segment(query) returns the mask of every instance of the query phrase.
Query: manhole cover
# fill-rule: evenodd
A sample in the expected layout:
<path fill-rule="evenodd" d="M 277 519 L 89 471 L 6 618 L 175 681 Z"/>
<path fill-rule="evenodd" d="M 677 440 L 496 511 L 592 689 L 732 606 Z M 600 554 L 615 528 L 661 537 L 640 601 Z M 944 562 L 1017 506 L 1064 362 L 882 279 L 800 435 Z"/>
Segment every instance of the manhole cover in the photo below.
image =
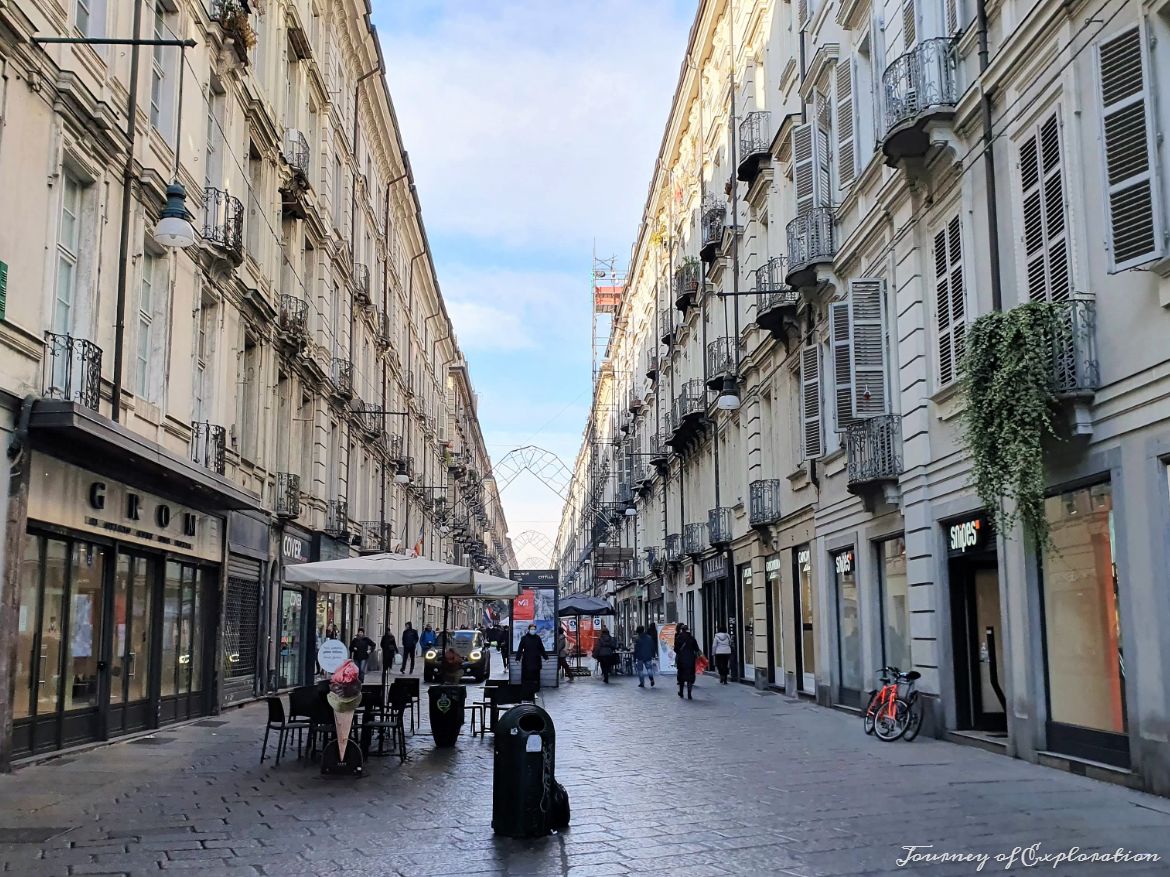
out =
<path fill-rule="evenodd" d="M 223 720 L 205 720 L 203 721 L 195 722 L 193 726 L 202 727 L 219 727 L 228 724 L 228 722 Z"/>
<path fill-rule="evenodd" d="M 9 828 L 0 827 L 0 844 L 42 843 L 71 829 L 68 827 L 31 827 Z"/>
<path fill-rule="evenodd" d="M 148 736 L 129 741 L 133 745 L 161 745 L 173 742 L 175 738 L 169 737 Z"/>

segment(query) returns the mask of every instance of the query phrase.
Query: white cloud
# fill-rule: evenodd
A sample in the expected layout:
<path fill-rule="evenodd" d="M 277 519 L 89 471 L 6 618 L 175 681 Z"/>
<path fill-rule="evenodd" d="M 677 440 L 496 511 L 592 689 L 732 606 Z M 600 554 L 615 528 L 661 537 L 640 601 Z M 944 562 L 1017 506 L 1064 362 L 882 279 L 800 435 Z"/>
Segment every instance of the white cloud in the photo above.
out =
<path fill-rule="evenodd" d="M 453 300 L 448 302 L 448 307 L 461 347 L 466 351 L 511 351 L 531 348 L 535 346 L 521 320 L 520 315 L 501 308 L 474 302 Z"/>
<path fill-rule="evenodd" d="M 543 247 L 580 252 L 584 263 L 593 236 L 623 257 L 635 232 L 683 53 L 689 17 L 677 15 L 675 0 L 575 0 L 475 3 L 450 1 L 439 5 L 440 17 L 427 28 L 386 28 L 382 36 L 391 87 L 430 226 L 442 233 L 467 235 L 517 248 L 539 242 Z"/>

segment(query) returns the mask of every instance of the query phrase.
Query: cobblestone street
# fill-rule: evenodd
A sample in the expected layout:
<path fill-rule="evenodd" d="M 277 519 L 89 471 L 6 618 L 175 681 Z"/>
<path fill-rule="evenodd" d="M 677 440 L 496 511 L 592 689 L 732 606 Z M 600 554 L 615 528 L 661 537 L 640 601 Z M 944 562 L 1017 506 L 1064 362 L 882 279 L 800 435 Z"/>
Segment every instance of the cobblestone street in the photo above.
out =
<path fill-rule="evenodd" d="M 974 874 L 979 863 L 897 865 L 904 845 L 933 845 L 933 852 L 1001 853 L 1040 842 L 1043 852 L 1122 849 L 1162 854 L 1163 863 L 1038 866 L 1036 873 L 1162 875 L 1170 848 L 1170 802 L 967 747 L 924 739 L 887 745 L 864 735 L 855 716 L 702 678 L 693 702 L 679 701 L 670 682 L 642 691 L 633 679 L 617 678 L 608 686 L 589 678 L 544 695 L 558 731 L 557 775 L 572 796 L 572 827 L 564 834 L 529 842 L 495 839 L 491 830 L 492 739 L 461 737 L 455 750 L 436 750 L 424 732 L 409 739 L 410 760 L 372 759 L 367 779 L 323 779 L 315 766 L 290 758 L 278 767 L 258 760 L 265 710 L 259 703 L 187 726 L 167 729 L 146 741 L 120 743 L 33 766 L 0 778 L 0 858 L 7 872 L 26 875 L 143 874 L 194 868 L 207 875 L 287 875 L 356 873 L 421 877 L 451 874 L 548 875 L 753 874 L 834 875 L 899 873 Z M 983 873 L 1005 870 L 992 860 Z"/>

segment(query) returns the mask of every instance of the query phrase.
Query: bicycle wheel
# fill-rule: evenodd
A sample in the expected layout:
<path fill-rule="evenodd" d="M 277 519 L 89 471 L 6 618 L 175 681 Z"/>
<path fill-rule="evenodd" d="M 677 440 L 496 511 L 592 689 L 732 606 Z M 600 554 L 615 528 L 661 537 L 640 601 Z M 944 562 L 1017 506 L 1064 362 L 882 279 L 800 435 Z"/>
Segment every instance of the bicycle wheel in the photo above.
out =
<path fill-rule="evenodd" d="M 888 705 L 879 712 L 875 719 L 875 733 L 878 738 L 887 742 L 898 739 L 905 731 L 910 710 L 904 700 L 898 699 L 894 704 L 892 712 Z"/>
<path fill-rule="evenodd" d="M 916 692 L 912 697 L 908 707 L 908 713 L 906 725 L 903 731 L 902 738 L 908 742 L 913 741 L 918 735 L 921 729 L 923 717 L 923 706 Z"/>
<path fill-rule="evenodd" d="M 880 702 L 881 692 L 881 688 L 872 692 L 867 706 L 863 714 L 863 727 L 866 734 L 871 736 L 874 732 L 874 722 L 876 714 Z"/>

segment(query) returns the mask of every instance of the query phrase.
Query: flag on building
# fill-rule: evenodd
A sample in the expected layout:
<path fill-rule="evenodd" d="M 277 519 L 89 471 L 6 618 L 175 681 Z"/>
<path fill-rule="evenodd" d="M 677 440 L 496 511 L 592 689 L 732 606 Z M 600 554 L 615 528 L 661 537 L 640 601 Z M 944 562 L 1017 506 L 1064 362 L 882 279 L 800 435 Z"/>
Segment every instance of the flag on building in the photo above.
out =
<path fill-rule="evenodd" d="M 415 556 L 421 557 L 423 555 L 425 526 L 420 525 L 418 536 L 413 548 Z"/>

